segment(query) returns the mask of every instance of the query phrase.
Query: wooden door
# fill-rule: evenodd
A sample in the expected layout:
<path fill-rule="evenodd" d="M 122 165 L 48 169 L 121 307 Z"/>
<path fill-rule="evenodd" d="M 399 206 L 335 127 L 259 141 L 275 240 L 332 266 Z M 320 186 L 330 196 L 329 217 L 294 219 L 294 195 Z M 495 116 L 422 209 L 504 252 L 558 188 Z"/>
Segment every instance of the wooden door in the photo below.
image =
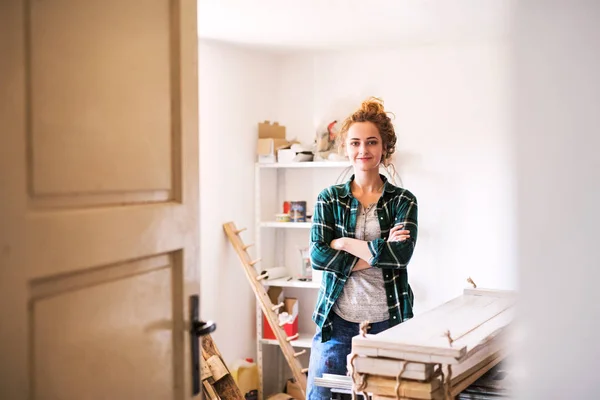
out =
<path fill-rule="evenodd" d="M 199 293 L 198 258 L 198 115 L 196 2 L 189 0 L 8 0 L 0 2 L 0 124 L 0 399 L 46 399 L 69 400 L 96 399 L 191 399 L 190 342 L 188 335 L 188 296 Z"/>

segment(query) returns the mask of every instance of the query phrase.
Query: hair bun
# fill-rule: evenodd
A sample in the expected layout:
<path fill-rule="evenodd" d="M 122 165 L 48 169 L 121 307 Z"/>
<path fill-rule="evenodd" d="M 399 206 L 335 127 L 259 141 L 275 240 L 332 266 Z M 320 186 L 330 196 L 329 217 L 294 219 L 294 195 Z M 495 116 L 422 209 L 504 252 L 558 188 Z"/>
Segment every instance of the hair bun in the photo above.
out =
<path fill-rule="evenodd" d="M 385 111 L 382 99 L 375 97 L 370 97 L 370 98 L 362 102 L 360 109 L 362 111 L 369 114 L 380 114 L 385 113 Z"/>

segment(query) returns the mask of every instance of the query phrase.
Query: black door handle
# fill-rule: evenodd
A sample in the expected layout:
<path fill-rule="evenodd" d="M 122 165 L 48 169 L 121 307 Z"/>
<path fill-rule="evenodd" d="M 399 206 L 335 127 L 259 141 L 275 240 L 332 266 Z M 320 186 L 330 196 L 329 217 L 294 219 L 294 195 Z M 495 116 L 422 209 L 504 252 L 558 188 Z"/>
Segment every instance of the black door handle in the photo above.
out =
<path fill-rule="evenodd" d="M 192 329 L 192 331 L 197 337 L 204 336 L 213 332 L 216 330 L 216 324 L 212 321 L 192 321 L 191 331 Z"/>
<path fill-rule="evenodd" d="M 216 324 L 212 321 L 199 321 L 199 295 L 192 295 L 190 298 L 189 313 L 190 311 L 190 336 L 191 358 L 192 366 L 191 370 L 192 376 L 192 395 L 196 395 L 200 393 L 201 389 L 200 358 L 200 349 L 199 342 L 202 336 L 212 333 L 216 330 Z"/>

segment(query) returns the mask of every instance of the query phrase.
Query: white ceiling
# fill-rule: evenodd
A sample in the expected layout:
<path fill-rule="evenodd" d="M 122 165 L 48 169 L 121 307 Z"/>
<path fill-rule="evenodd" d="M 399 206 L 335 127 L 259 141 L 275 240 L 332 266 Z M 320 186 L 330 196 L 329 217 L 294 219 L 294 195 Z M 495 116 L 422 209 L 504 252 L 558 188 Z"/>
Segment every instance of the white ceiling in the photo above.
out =
<path fill-rule="evenodd" d="M 502 0 L 311 0 L 199 0 L 198 28 L 200 37 L 246 45 L 284 50 L 303 49 L 327 49 L 344 47 L 389 46 L 445 41 L 468 40 L 502 36 L 507 33 L 510 1 Z"/>

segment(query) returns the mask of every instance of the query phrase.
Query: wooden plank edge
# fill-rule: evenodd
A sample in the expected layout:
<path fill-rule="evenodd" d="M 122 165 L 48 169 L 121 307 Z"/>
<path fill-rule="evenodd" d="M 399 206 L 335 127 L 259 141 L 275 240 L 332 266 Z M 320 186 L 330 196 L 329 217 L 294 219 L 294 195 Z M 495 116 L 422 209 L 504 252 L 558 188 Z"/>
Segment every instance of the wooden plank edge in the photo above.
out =
<path fill-rule="evenodd" d="M 503 298 L 516 298 L 518 294 L 516 291 L 510 290 L 493 289 L 475 288 L 464 288 L 463 293 L 465 295 L 483 296 Z"/>
<path fill-rule="evenodd" d="M 503 354 L 494 358 L 486 364 L 485 364 L 475 371 L 456 383 L 452 382 L 451 394 L 452 398 L 456 397 L 459 394 L 496 365 L 506 357 Z"/>
<path fill-rule="evenodd" d="M 450 345 L 446 348 L 436 347 L 424 345 L 410 344 L 403 348 L 393 349 L 395 351 L 406 353 L 421 353 L 443 357 L 450 357 L 459 359 L 465 356 L 467 351 L 467 346 L 455 347 L 450 347 Z M 381 348 L 390 343 L 386 341 L 377 341 L 377 334 L 367 334 L 365 338 L 360 335 L 354 336 L 352 339 L 352 347 L 356 346 L 364 348 Z"/>

